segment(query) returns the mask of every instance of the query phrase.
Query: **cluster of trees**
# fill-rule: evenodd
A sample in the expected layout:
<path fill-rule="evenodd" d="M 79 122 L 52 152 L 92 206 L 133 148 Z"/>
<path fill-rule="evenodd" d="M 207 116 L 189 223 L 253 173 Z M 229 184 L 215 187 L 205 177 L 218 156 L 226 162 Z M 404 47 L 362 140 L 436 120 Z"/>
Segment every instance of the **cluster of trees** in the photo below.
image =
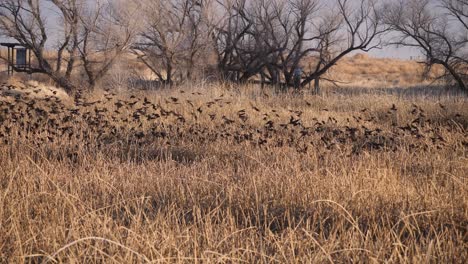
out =
<path fill-rule="evenodd" d="M 237 82 L 246 82 L 257 75 L 270 84 L 301 87 L 317 80 L 340 59 L 351 52 L 358 50 L 367 51 L 380 45 L 379 37 L 385 30 L 377 3 L 372 0 L 364 0 L 357 3 L 347 0 L 337 0 L 328 6 L 316 0 L 220 0 L 213 1 L 192 0 L 174 0 L 170 1 L 149 1 L 142 5 L 146 11 L 143 17 L 146 25 L 142 34 L 138 38 L 134 51 L 145 64 L 165 83 L 171 83 L 176 72 L 188 78 L 192 76 L 194 70 L 211 58 L 221 79 Z M 301 79 L 295 78 L 300 70 Z M 306 70 L 303 64 L 309 62 Z"/>
<path fill-rule="evenodd" d="M 383 0 L 138 0 L 133 1 L 117 0 L 111 1 L 95 0 L 0 0 L 0 34 L 13 39 L 31 49 L 37 60 L 36 66 L 28 71 L 47 75 L 70 93 L 83 83 L 74 73 L 78 72 L 84 76 L 88 87 L 94 87 L 109 71 L 117 60 L 125 54 L 132 54 L 158 77 L 160 83 L 171 84 L 178 80 L 189 80 L 203 74 L 202 70 L 214 66 L 218 77 L 231 82 L 246 82 L 254 78 L 260 78 L 265 82 L 286 87 L 303 87 L 313 82 L 318 90 L 319 81 L 327 71 L 346 55 L 355 51 L 366 51 L 383 46 L 382 39 L 391 36 L 389 44 L 416 47 L 425 55 L 428 68 L 436 64 L 442 65 L 459 86 L 466 90 L 465 76 L 468 57 L 466 50 L 468 34 L 468 1 L 462 0 L 416 0 L 387 1 Z"/>

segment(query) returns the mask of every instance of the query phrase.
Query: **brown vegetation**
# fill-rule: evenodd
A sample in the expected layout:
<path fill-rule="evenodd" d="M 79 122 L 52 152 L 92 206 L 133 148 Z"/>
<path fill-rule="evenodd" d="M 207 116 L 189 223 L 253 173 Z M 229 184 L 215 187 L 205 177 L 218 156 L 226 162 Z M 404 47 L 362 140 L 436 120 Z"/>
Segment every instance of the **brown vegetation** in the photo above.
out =
<path fill-rule="evenodd" d="M 444 72 L 440 67 L 434 66 L 424 77 L 425 71 L 425 65 L 416 60 L 384 58 L 371 57 L 366 54 L 359 53 L 354 55 L 345 57 L 323 76 L 322 86 L 325 88 L 332 86 L 347 87 L 364 87 L 368 88 L 383 87 L 387 88 L 394 87 L 407 87 L 436 84 L 444 84 L 441 82 L 437 82 L 436 78 Z M 134 56 L 129 54 L 118 60 L 115 67 L 108 74 L 100 86 L 108 87 L 110 86 L 114 87 L 118 81 L 120 85 L 128 86 L 130 75 L 136 79 L 147 80 L 156 80 L 159 78 Z M 33 79 L 47 83 L 54 84 L 51 80 L 44 76 L 34 75 Z M 32 76 L 15 73 L 17 79 L 29 80 Z M 312 67 L 309 61 L 315 61 L 312 59 L 307 59 L 300 65 L 305 68 Z M 216 72 L 206 72 L 205 76 L 207 80 L 213 80 L 213 76 Z M 0 72 L 6 71 L 6 64 L 0 64 Z M 216 65 L 211 65 L 204 70 L 214 69 Z M 180 83 L 183 83 L 183 78 L 175 79 Z M 116 78 L 116 74 L 120 74 L 124 75 Z M 77 72 L 75 78 L 80 79 Z M 53 61 L 53 56 L 48 58 Z M 0 50 L 0 57 L 3 51 Z M 162 71 L 163 75 L 166 71 Z"/>
<path fill-rule="evenodd" d="M 437 76 L 441 75 L 443 71 L 438 67 L 433 67 L 429 72 L 425 72 L 426 68 L 425 65 L 416 60 L 395 59 L 387 58 L 376 58 L 361 53 L 353 56 L 346 57 L 339 62 L 336 66 L 325 75 L 325 78 L 336 81 L 339 86 L 372 87 L 408 87 L 422 85 L 428 85 L 434 82 Z"/>
<path fill-rule="evenodd" d="M 65 99 L 54 93 L 44 93 L 32 83 L 2 83 L 0 102 L 0 262 L 200 262 L 304 262 L 308 263 L 345 262 L 391 262 L 464 263 L 468 257 L 466 249 L 468 217 L 466 179 L 468 172 L 468 110 L 466 98 L 453 95 L 441 97 L 369 92 L 365 94 L 351 88 L 330 90 L 326 99 L 309 95 L 285 94 L 277 95 L 248 86 L 233 90 L 221 85 L 189 87 L 157 92 L 126 92 L 119 94 L 99 90 L 91 95 Z"/>

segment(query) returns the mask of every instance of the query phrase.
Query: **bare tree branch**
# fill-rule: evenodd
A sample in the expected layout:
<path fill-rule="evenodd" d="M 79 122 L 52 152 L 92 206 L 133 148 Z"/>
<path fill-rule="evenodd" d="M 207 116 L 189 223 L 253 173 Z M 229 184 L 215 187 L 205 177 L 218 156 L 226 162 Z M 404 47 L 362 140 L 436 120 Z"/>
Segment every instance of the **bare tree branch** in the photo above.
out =
<path fill-rule="evenodd" d="M 462 0 L 440 0 L 435 7 L 430 0 L 408 0 L 387 6 L 388 13 L 385 18 L 385 23 L 389 25 L 392 30 L 399 33 L 398 37 L 392 40 L 390 44 L 417 48 L 421 50 L 425 56 L 425 63 L 428 69 L 437 64 L 443 66 L 446 72 L 443 76 L 450 75 L 461 89 L 467 90 L 466 80 L 467 70 L 467 57 L 468 29 L 466 26 L 467 3 Z M 441 7 L 440 13 L 437 13 L 437 6 Z M 452 21 L 448 20 L 451 17 L 456 18 Z"/>

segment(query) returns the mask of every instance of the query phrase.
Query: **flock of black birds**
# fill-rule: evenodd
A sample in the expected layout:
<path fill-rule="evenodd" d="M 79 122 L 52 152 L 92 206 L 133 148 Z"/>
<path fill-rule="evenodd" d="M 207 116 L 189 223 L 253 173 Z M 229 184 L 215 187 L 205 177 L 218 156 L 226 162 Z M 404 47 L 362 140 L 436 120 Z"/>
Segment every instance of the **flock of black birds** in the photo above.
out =
<path fill-rule="evenodd" d="M 321 122 L 317 117 L 306 121 L 301 110 L 282 111 L 273 109 L 265 110 L 251 103 L 248 109 L 231 110 L 230 116 L 222 115 L 220 109 L 232 104 L 231 99 L 223 95 L 211 101 L 193 100 L 172 97 L 162 99 L 159 103 L 133 95 L 123 99 L 114 92 L 106 91 L 100 100 L 90 100 L 78 92 L 71 107 L 54 94 L 40 98 L 35 98 L 23 93 L 0 96 L 0 144 L 11 144 L 18 141 L 39 145 L 55 143 L 60 144 L 82 144 L 91 149 L 102 149 L 120 142 L 130 143 L 139 146 L 155 144 L 166 145 L 200 145 L 217 142 L 271 149 L 285 147 L 293 148 L 301 153 L 307 153 L 319 149 L 344 151 L 351 155 L 358 155 L 364 151 L 395 151 L 401 148 L 412 150 L 426 150 L 432 147 L 442 149 L 446 142 L 442 130 L 449 128 L 435 125 L 426 116 L 424 110 L 417 105 L 413 105 L 410 114 L 414 117 L 413 121 L 403 125 L 393 122 L 390 127 L 382 128 L 378 126 L 377 117 L 368 109 L 362 109 L 358 115 L 352 116 L 341 123 L 332 116 Z M 400 109 L 393 105 L 383 117 L 391 121 Z M 0 91 L 19 89 L 5 83 L 0 86 Z M 203 98 L 203 93 L 195 92 L 188 98 Z M 304 107 L 311 107 L 312 104 L 304 100 Z M 181 95 L 187 93 L 180 90 Z M 462 142 L 466 148 L 468 143 Z M 441 104 L 440 109 L 446 109 Z M 328 108 L 320 111 L 327 112 Z"/>

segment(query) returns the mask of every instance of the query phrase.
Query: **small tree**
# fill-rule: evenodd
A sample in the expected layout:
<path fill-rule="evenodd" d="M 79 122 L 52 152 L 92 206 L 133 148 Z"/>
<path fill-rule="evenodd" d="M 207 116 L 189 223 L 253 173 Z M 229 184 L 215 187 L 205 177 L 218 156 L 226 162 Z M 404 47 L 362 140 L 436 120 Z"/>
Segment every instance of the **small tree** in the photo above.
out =
<path fill-rule="evenodd" d="M 58 46 L 56 54 L 55 68 L 53 62 L 45 57 L 46 45 L 49 39 L 49 34 L 43 12 L 43 5 L 37 0 L 5 0 L 0 3 L 0 31 L 5 35 L 16 40 L 20 43 L 31 49 L 37 59 L 37 67 L 30 70 L 33 73 L 39 73 L 46 74 L 59 85 L 69 92 L 75 89 L 75 85 L 71 82 L 70 77 L 73 70 L 75 61 L 72 59 L 68 61 L 66 73 L 62 73 L 63 55 L 66 50 L 72 53 L 77 50 L 77 37 L 76 39 L 78 19 L 77 17 L 78 9 L 77 2 L 73 0 L 67 1 L 52 1 L 52 4 L 59 9 L 63 24 L 62 30 L 63 34 L 58 42 Z M 22 69 L 14 69 L 17 71 L 22 71 Z"/>
<path fill-rule="evenodd" d="M 78 36 L 78 46 L 79 56 L 82 62 L 89 88 L 94 88 L 97 83 L 105 76 L 112 67 L 118 58 L 120 57 L 130 49 L 140 25 L 136 21 L 135 16 L 138 16 L 137 10 L 138 6 L 120 1 L 114 1 L 112 5 L 103 3 L 98 0 L 87 6 L 87 10 L 83 11 L 80 17 L 80 30 Z"/>
<path fill-rule="evenodd" d="M 121 13 L 117 11 L 118 0 L 111 4 L 98 1 L 74 0 L 52 0 L 48 1 L 34 0 L 1 0 L 0 5 L 0 32 L 31 49 L 37 60 L 37 65 L 28 71 L 47 75 L 69 93 L 73 92 L 79 85 L 72 76 L 78 65 L 77 60 L 82 60 L 88 86 L 92 88 L 108 71 L 117 57 L 121 55 L 128 48 L 133 32 L 129 20 L 124 21 Z M 53 33 L 49 22 L 46 18 L 51 16 L 44 14 L 45 10 L 58 13 L 58 20 L 51 19 L 55 22 Z M 55 58 L 46 57 L 46 53 L 55 49 Z M 55 45 L 50 44 L 52 38 L 56 41 Z M 56 32 L 62 33 L 57 36 L 51 37 Z M 21 72 L 21 69 L 14 69 Z"/>
<path fill-rule="evenodd" d="M 468 56 L 467 52 L 468 36 L 467 18 L 468 2 L 461 0 L 440 0 L 435 3 L 428 0 L 407 0 L 388 5 L 386 9 L 388 11 L 385 17 L 385 22 L 399 35 L 392 40 L 390 44 L 401 46 L 411 47 L 419 49 L 425 57 L 424 62 L 429 69 L 434 65 L 441 65 L 445 70 L 445 74 L 439 78 L 450 76 L 457 84 L 462 89 L 467 91 L 466 74 L 467 74 Z"/>
<path fill-rule="evenodd" d="M 247 11 L 248 8 L 246 0 L 217 0 L 217 6 L 213 8 L 220 13 L 220 19 L 215 21 L 215 24 L 212 25 L 214 29 L 211 35 L 214 51 L 216 54 L 218 71 L 223 79 L 234 81 L 244 80 L 254 74 L 258 73 L 258 68 L 255 72 L 249 65 L 254 65 L 255 57 L 259 54 L 255 52 L 255 46 L 252 40 L 252 31 L 253 23 L 252 18 Z M 249 73 L 241 76 L 242 72 Z"/>
<path fill-rule="evenodd" d="M 201 1 L 191 0 L 171 0 L 167 1 L 157 0 L 143 0 L 139 2 L 144 8 L 144 28 L 139 35 L 137 43 L 133 47 L 133 52 L 137 55 L 139 60 L 145 64 L 158 78 L 162 83 L 169 84 L 173 83 L 175 75 L 184 75 L 188 78 L 192 77 L 195 66 L 206 46 L 207 30 L 204 11 L 207 4 Z"/>
<path fill-rule="evenodd" d="M 334 10 L 324 17 L 318 27 L 315 36 L 309 39 L 313 41 L 311 44 L 314 48 L 310 50 L 312 56 L 316 57 L 315 67 L 307 73 L 301 84 L 303 86 L 308 85 L 311 81 L 315 81 L 318 85 L 318 80 L 340 60 L 347 55 L 355 51 L 362 51 L 367 52 L 381 45 L 381 41 L 380 36 L 388 30 L 382 22 L 381 10 L 376 0 L 363 0 L 358 3 L 353 3 L 347 0 L 336 0 L 337 11 Z M 317 85 L 316 92 L 319 92 Z"/>

